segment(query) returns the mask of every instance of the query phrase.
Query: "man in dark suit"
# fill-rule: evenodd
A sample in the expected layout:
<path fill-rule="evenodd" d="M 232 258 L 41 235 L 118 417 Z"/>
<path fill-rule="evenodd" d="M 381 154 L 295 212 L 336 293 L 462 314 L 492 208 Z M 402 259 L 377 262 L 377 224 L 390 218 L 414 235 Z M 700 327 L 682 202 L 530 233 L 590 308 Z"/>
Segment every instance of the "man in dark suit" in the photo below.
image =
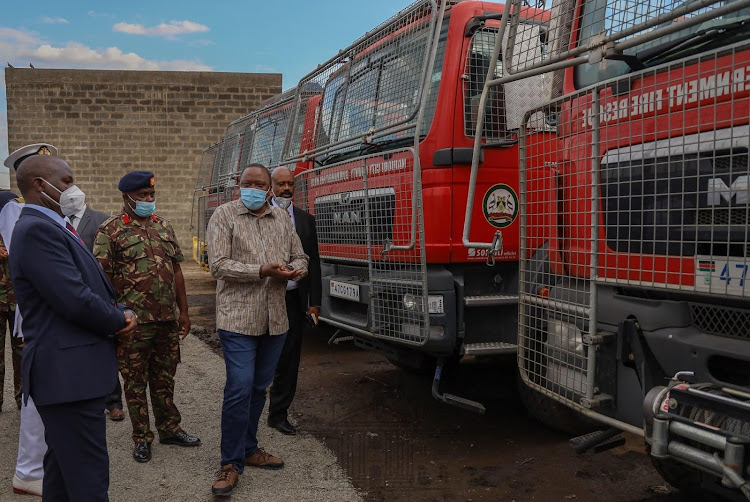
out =
<path fill-rule="evenodd" d="M 79 235 L 83 240 L 88 249 L 93 249 L 96 234 L 101 223 L 110 217 L 107 213 L 94 210 L 89 205 L 85 205 L 75 213 L 69 216 L 69 220 L 76 230 Z"/>
<path fill-rule="evenodd" d="M 80 207 L 84 194 L 75 186 L 72 170 L 60 157 L 37 155 L 24 160 L 17 171 L 17 183 L 26 203 L 14 228 L 9 256 L 12 279 L 23 321 L 25 344 L 22 362 L 22 377 L 24 398 L 32 397 L 44 424 L 47 449 L 44 459 L 43 501 L 108 501 L 109 471 L 104 412 L 104 398 L 114 387 L 117 371 L 114 336 L 132 331 L 136 325 L 136 315 L 117 304 L 114 289 L 94 257 L 63 217 L 72 215 Z"/>
<path fill-rule="evenodd" d="M 69 216 L 69 220 L 89 250 L 93 250 L 95 238 L 99 227 L 103 222 L 109 218 L 108 214 L 93 209 L 85 203 L 77 212 Z M 106 398 L 105 403 L 106 409 L 109 413 L 110 419 L 114 421 L 122 421 L 125 417 L 122 401 L 122 390 L 120 382 L 118 377 L 114 390 Z"/>
<path fill-rule="evenodd" d="M 291 170 L 283 166 L 275 169 L 272 174 L 273 204 L 287 211 L 299 236 L 305 253 L 309 256 L 308 276 L 300 282 L 287 281 L 286 307 L 289 324 L 289 330 L 276 370 L 270 394 L 268 425 L 287 435 L 293 435 L 297 432 L 288 419 L 288 410 L 296 392 L 299 365 L 300 361 L 305 318 L 309 319 L 312 324 L 317 325 L 322 293 L 321 274 L 315 218 L 309 213 L 291 204 L 294 193 L 294 176 Z"/>

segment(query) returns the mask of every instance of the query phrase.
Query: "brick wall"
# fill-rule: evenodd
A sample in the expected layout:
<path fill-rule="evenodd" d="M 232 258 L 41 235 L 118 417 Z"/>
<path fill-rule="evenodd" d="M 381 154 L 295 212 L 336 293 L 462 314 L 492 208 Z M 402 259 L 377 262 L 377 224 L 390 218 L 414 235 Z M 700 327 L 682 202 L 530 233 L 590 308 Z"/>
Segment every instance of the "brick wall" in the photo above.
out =
<path fill-rule="evenodd" d="M 189 227 L 193 191 L 203 149 L 222 138 L 226 127 L 231 121 L 253 110 L 262 100 L 281 92 L 281 75 L 228 73 L 34 69 L 28 68 L 6 68 L 9 152 L 29 143 L 46 141 L 58 147 L 60 154 L 72 167 L 78 184 L 87 194 L 87 201 L 93 208 L 114 214 L 120 211 L 123 202 L 116 185 L 123 174 L 133 170 L 152 170 L 156 175 L 157 213 L 172 222 L 185 255 L 191 252 L 192 233 Z M 11 191 L 18 191 L 11 171 Z"/>

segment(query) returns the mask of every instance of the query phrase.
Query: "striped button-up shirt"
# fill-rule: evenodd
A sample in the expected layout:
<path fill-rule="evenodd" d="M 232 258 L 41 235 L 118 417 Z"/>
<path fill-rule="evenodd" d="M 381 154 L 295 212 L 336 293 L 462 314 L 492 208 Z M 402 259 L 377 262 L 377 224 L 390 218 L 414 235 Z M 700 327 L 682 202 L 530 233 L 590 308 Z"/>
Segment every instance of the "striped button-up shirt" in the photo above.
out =
<path fill-rule="evenodd" d="M 260 215 L 252 214 L 239 199 L 217 207 L 208 225 L 207 238 L 210 270 L 213 277 L 217 279 L 216 302 L 216 324 L 219 329 L 247 335 L 279 335 L 288 332 L 288 321 L 285 302 L 286 281 L 268 277 L 260 278 L 260 267 L 269 263 L 281 263 L 293 265 L 294 269 L 307 271 L 308 259 L 304 252 L 299 238 L 286 211 L 267 205 Z"/>

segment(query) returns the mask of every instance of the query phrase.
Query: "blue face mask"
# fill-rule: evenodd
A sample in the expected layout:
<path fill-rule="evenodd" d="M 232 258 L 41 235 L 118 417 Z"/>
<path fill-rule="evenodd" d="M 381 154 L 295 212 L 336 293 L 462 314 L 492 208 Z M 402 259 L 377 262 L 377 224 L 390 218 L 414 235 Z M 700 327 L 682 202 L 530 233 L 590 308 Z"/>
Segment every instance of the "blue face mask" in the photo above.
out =
<path fill-rule="evenodd" d="M 154 213 L 155 209 L 155 203 L 153 202 L 137 201 L 133 199 L 128 194 L 128 198 L 136 204 L 134 209 L 131 205 L 130 207 L 138 217 L 149 217 Z"/>
<path fill-rule="evenodd" d="M 265 204 L 268 192 L 260 189 L 252 188 L 240 188 L 240 197 L 243 203 L 249 210 L 254 211 L 260 209 Z"/>

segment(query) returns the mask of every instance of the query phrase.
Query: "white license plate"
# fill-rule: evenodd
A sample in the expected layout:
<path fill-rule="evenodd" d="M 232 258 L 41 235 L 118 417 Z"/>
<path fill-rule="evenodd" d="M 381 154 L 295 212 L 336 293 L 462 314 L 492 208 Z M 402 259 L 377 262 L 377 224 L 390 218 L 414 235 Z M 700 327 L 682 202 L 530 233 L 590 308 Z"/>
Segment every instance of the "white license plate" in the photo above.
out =
<path fill-rule="evenodd" d="M 695 290 L 700 291 L 741 296 L 750 296 L 750 288 L 747 284 L 750 279 L 748 272 L 749 263 L 746 259 L 724 258 L 705 256 L 697 256 L 695 264 Z"/>
<path fill-rule="evenodd" d="M 431 314 L 443 314 L 444 310 L 443 295 L 428 295 L 428 312 Z"/>
<path fill-rule="evenodd" d="M 332 280 L 330 282 L 330 296 L 341 298 L 358 302 L 360 299 L 360 286 L 355 284 L 353 284 Z"/>

